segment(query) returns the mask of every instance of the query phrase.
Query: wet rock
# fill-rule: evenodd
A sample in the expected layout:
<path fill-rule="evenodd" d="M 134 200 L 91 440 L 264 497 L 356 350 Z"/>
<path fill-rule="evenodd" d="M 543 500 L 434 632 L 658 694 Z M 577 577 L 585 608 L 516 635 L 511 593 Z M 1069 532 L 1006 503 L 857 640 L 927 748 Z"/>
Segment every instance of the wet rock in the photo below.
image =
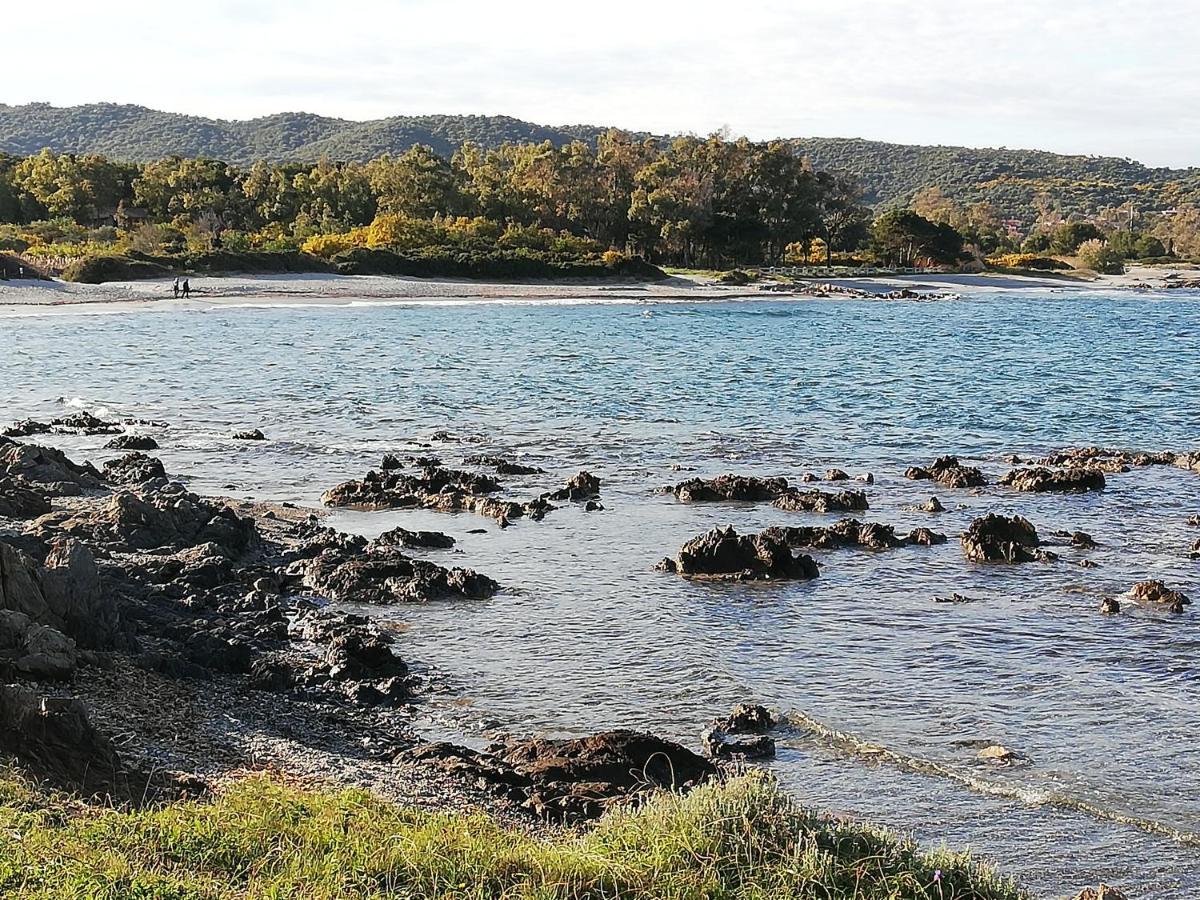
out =
<path fill-rule="evenodd" d="M 807 491 L 791 490 L 783 493 L 774 500 L 772 505 L 782 510 L 824 513 L 864 511 L 870 508 L 864 491 L 846 490 L 835 494 L 814 489 Z"/>
<path fill-rule="evenodd" d="M 98 508 L 56 512 L 34 521 L 31 529 L 41 534 L 65 533 L 117 551 L 164 549 L 180 549 L 206 542 L 217 543 L 229 557 L 236 557 L 258 540 L 257 527 L 252 519 L 240 517 L 227 506 L 204 499 L 173 483 L 155 489 L 125 490 L 114 493 L 106 505 Z"/>
<path fill-rule="evenodd" d="M 28 444 L 22 444 L 0 437 L 0 475 L 21 479 L 44 486 L 52 496 L 64 496 L 78 493 L 82 489 L 95 489 L 103 486 L 100 473 L 89 464 L 79 465 L 73 462 L 57 449 Z M 73 490 L 64 485 L 74 486 Z"/>
<path fill-rule="evenodd" d="M 1200 472 L 1200 451 L 1191 453 L 1179 454 L 1175 460 L 1175 465 L 1181 468 L 1194 472 Z"/>
<path fill-rule="evenodd" d="M 905 477 L 914 480 L 930 480 L 949 488 L 968 488 L 984 486 L 987 482 L 980 469 L 961 465 L 957 457 L 952 455 L 938 457 L 929 467 L 910 467 L 905 473 Z"/>
<path fill-rule="evenodd" d="M 380 535 L 372 542 L 375 546 L 384 547 L 390 546 L 429 549 L 449 549 L 455 545 L 455 539 L 449 535 L 440 532 L 426 531 L 412 531 L 398 527 Z"/>
<path fill-rule="evenodd" d="M 913 505 L 909 508 L 915 511 L 919 511 L 931 513 L 940 513 L 946 509 L 936 496 L 932 496 L 927 500 L 920 504 Z"/>
<path fill-rule="evenodd" d="M 384 471 L 392 471 L 404 468 L 404 464 L 396 455 L 388 453 L 381 458 L 380 469 Z"/>
<path fill-rule="evenodd" d="M 977 760 L 990 763 L 1009 764 L 1027 760 L 1025 756 L 1019 752 L 999 744 L 993 744 L 979 750 L 976 756 Z"/>
<path fill-rule="evenodd" d="M 1019 516 L 1007 517 L 994 514 L 975 519 L 961 538 L 963 552 L 967 559 L 976 562 L 1025 562 L 1050 558 L 1048 554 L 1037 549 L 1040 543 L 1036 530 L 1029 521 Z"/>
<path fill-rule="evenodd" d="M 1072 900 L 1127 900 L 1126 896 L 1123 892 L 1116 888 L 1100 883 L 1098 888 L 1086 887 L 1079 892 Z"/>
<path fill-rule="evenodd" d="M 122 766 L 112 743 L 93 726 L 82 703 L 75 699 L 45 697 L 31 690 L 13 685 L 0 686 L 0 751 L 14 756 L 37 775 L 58 786 L 88 794 L 113 793 L 122 773 Z"/>
<path fill-rule="evenodd" d="M 54 419 L 50 423 L 51 432 L 59 434 L 92 435 L 120 433 L 123 429 L 122 425 L 117 422 L 106 421 L 86 411 Z"/>
<path fill-rule="evenodd" d="M 1121 608 L 1118 600 L 1114 598 L 1104 598 L 1101 604 L 1100 612 L 1105 615 L 1114 615 L 1119 613 Z"/>
<path fill-rule="evenodd" d="M 419 602 L 446 599 L 487 599 L 500 588 L 496 582 L 486 576 L 469 569 L 443 567 L 430 562 L 408 557 L 395 548 L 376 545 L 369 552 L 349 554 L 333 549 L 323 551 L 303 566 L 303 584 L 313 591 L 334 601 L 376 604 Z"/>
<path fill-rule="evenodd" d="M 230 436 L 235 440 L 248 441 L 266 441 L 266 436 L 262 430 L 256 428 L 254 429 L 235 432 Z"/>
<path fill-rule="evenodd" d="M 447 443 L 458 442 L 459 438 L 454 435 L 450 432 L 446 430 L 440 430 L 433 432 L 430 436 L 430 441 L 437 443 Z"/>
<path fill-rule="evenodd" d="M 701 743 L 708 758 L 728 760 L 737 759 L 764 759 L 773 758 L 776 753 L 776 745 L 774 739 L 765 734 L 754 734 L 744 735 L 732 734 L 713 728 L 705 730 L 701 736 Z"/>
<path fill-rule="evenodd" d="M 776 534 L 767 533 L 740 535 L 730 526 L 724 529 L 716 528 L 687 542 L 681 549 L 676 559 L 664 559 L 659 565 L 660 569 L 687 577 L 737 581 L 768 580 L 806 580 L 818 577 L 818 565 L 807 555 L 795 556 L 786 542 Z"/>
<path fill-rule="evenodd" d="M 1005 474 L 1000 480 L 1001 484 L 1024 492 L 1051 492 L 1078 493 L 1103 490 L 1106 484 L 1104 474 L 1099 469 L 1081 466 L 1058 470 L 1052 470 L 1047 468 L 1015 469 Z"/>
<path fill-rule="evenodd" d="M 1188 518 L 1187 525 L 1191 527 L 1200 527 L 1200 515 L 1195 515 Z"/>
<path fill-rule="evenodd" d="M 584 508 L 586 512 L 604 511 L 605 507 L 601 502 L 595 499 L 586 501 Z"/>
<path fill-rule="evenodd" d="M 945 542 L 946 537 L 926 529 L 916 529 L 906 537 L 897 537 L 893 526 L 876 523 L 862 523 L 855 519 L 844 519 L 832 526 L 773 526 L 763 530 L 762 534 L 777 538 L 793 548 L 804 548 L 833 549 L 847 547 L 862 547 L 874 550 L 885 550 L 912 544 L 930 545 Z"/>
<path fill-rule="evenodd" d="M 717 775 L 715 764 L 680 746 L 647 734 L 618 730 L 576 739 L 507 740 L 479 752 L 444 743 L 428 744 L 402 754 L 401 759 L 422 763 L 475 784 L 541 818 L 574 824 L 599 817 L 612 803 L 643 798 L 656 789 L 687 790 Z"/>
<path fill-rule="evenodd" d="M 1140 467 L 1152 465 L 1170 465 L 1176 462 L 1176 454 L 1168 451 L 1163 452 L 1128 451 L 1093 446 L 1080 448 L 1068 448 L 1056 451 L 1037 461 L 1035 465 L 1073 468 L 1080 467 L 1090 468 L 1109 473 L 1119 473 L 1128 471 L 1130 467 Z"/>
<path fill-rule="evenodd" d="M 777 726 L 777 720 L 765 706 L 754 704 L 739 704 L 728 716 L 713 721 L 710 727 L 718 729 L 731 734 L 764 734 Z"/>
<path fill-rule="evenodd" d="M 48 498 L 31 484 L 20 478 L 0 477 L 0 518 L 24 519 L 37 517 L 51 511 L 51 504 Z"/>
<path fill-rule="evenodd" d="M 676 498 L 684 502 L 720 502 L 724 501 L 763 502 L 773 500 L 788 490 L 788 481 L 783 478 L 762 478 L 729 474 L 725 474 L 708 480 L 697 478 L 682 482 L 670 489 Z"/>
<path fill-rule="evenodd" d="M 954 593 L 947 597 L 943 596 L 934 598 L 934 602 L 942 604 L 965 604 L 978 602 L 977 598 L 973 598 L 968 596 L 957 593 Z"/>
<path fill-rule="evenodd" d="M 601 482 L 599 478 L 586 471 L 581 471 L 569 479 L 562 489 L 543 495 L 543 499 L 562 501 L 583 501 L 599 497 Z"/>
<path fill-rule="evenodd" d="M 842 481 L 849 480 L 849 475 L 843 470 L 835 468 L 827 470 L 824 477 L 828 481 Z"/>
<path fill-rule="evenodd" d="M 11 438 L 26 437 L 51 433 L 51 427 L 49 423 L 41 422 L 31 419 L 25 419 L 5 428 L 0 436 Z"/>
<path fill-rule="evenodd" d="M 464 463 L 468 465 L 478 465 L 494 468 L 499 475 L 522 476 L 538 474 L 543 474 L 544 470 L 535 466 L 527 466 L 496 455 L 476 455 L 465 458 Z"/>
<path fill-rule="evenodd" d="M 1189 557 L 1194 560 L 1200 559 L 1200 540 L 1197 540 L 1193 545 L 1190 552 Z"/>
<path fill-rule="evenodd" d="M 857 480 L 872 486 L 875 482 L 875 478 L 873 474 L 869 472 L 857 476 Z"/>
<path fill-rule="evenodd" d="M 105 445 L 104 449 L 132 451 L 150 451 L 159 449 L 159 444 L 153 437 L 146 435 L 124 434 L 114 438 Z"/>
<path fill-rule="evenodd" d="M 326 661 L 330 668 L 330 677 L 335 680 L 393 677 L 402 677 L 408 675 L 408 666 L 393 652 L 389 643 L 380 636 L 359 630 L 337 636 L 330 643 L 326 657 Z"/>
<path fill-rule="evenodd" d="M 1191 603 L 1191 599 L 1179 591 L 1168 588 L 1161 580 L 1149 580 L 1135 584 L 1129 593 L 1131 599 L 1135 602 L 1161 607 L 1176 613 L 1182 613 L 1185 607 Z"/>
<path fill-rule="evenodd" d="M 76 643 L 56 629 L 35 623 L 23 613 L 8 609 L 0 610 L 0 671 L 7 679 L 16 675 L 45 680 L 67 680 L 74 674 L 77 666 Z"/>
<path fill-rule="evenodd" d="M 141 484 L 159 479 L 166 479 L 166 473 L 161 461 L 140 451 L 134 451 L 114 460 L 105 462 L 103 468 L 103 476 L 106 481 L 116 484 Z"/>
<path fill-rule="evenodd" d="M 494 478 L 477 473 L 427 466 L 414 475 L 391 470 L 380 473 L 369 471 L 363 479 L 345 482 L 325 492 L 322 502 L 330 506 L 370 510 L 398 508 L 440 508 L 437 503 L 463 494 L 484 495 L 497 491 L 500 485 Z"/>
<path fill-rule="evenodd" d="M 1077 549 L 1095 549 L 1098 545 L 1089 533 L 1078 531 L 1068 531 L 1060 530 L 1053 533 L 1054 538 L 1068 542 L 1073 547 Z"/>

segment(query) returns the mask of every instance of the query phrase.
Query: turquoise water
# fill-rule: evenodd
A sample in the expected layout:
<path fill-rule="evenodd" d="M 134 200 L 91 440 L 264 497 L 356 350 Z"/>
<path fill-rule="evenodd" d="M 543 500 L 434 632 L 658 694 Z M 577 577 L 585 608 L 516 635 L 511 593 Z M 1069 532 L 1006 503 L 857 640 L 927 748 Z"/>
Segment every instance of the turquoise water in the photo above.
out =
<path fill-rule="evenodd" d="M 547 468 L 545 478 L 509 479 L 513 495 L 532 495 L 583 467 L 603 477 L 604 513 L 560 510 L 502 532 L 478 517 L 423 513 L 339 513 L 337 525 L 371 534 L 401 523 L 446 530 L 460 539 L 461 554 L 430 554 L 487 571 L 507 587 L 489 602 L 372 612 L 407 622 L 402 647 L 462 703 L 460 727 L 572 732 L 623 725 L 649 728 L 694 744 L 703 722 L 737 702 L 752 699 L 794 714 L 775 768 L 805 799 L 832 810 L 898 825 L 928 840 L 973 847 L 1047 896 L 1066 895 L 1097 879 L 1121 883 L 1139 897 L 1182 898 L 1200 890 L 1200 706 L 1196 702 L 1200 604 L 1179 617 L 1134 610 L 1110 619 L 1097 614 L 1100 599 L 1154 576 L 1200 599 L 1200 566 L 1186 552 L 1200 534 L 1185 519 L 1200 512 L 1200 475 L 1168 467 L 1112 476 L 1103 495 L 1039 498 L 991 486 L 979 496 L 903 480 L 904 468 L 953 451 L 999 476 L 1005 455 L 1094 443 L 1149 449 L 1200 449 L 1200 296 L 1036 293 L 982 294 L 951 302 L 800 301 L 687 304 L 391 306 L 225 309 L 0 318 L 0 419 L 58 414 L 68 405 L 169 421 L 159 439 L 165 464 L 201 491 L 314 502 L 323 490 L 446 428 L 469 441 L 438 447 L 447 462 L 495 449 Z M 652 571 L 654 562 L 712 524 L 748 529 L 828 520 L 759 506 L 684 506 L 652 490 L 685 477 L 733 471 L 794 477 L 834 466 L 875 475 L 867 518 L 906 528 L 925 524 L 952 537 L 942 547 L 821 553 L 822 576 L 807 585 L 735 586 L 693 584 Z M 965 563 L 954 536 L 985 511 L 1024 514 L 1046 535 L 1059 528 L 1088 530 L 1101 545 L 1087 554 L 1066 549 L 1058 564 L 986 568 Z M 995 740 L 1029 755 L 1028 766 L 979 766 L 964 741 Z M 69 438 L 57 443 L 99 462 L 104 438 Z M 231 429 L 260 426 L 272 440 L 263 445 L 232 442 Z M 932 493 L 948 507 L 937 516 L 903 509 Z M 834 730 L 888 751 L 884 755 L 851 748 Z M 979 599 L 964 606 L 932 602 L 955 591 Z"/>

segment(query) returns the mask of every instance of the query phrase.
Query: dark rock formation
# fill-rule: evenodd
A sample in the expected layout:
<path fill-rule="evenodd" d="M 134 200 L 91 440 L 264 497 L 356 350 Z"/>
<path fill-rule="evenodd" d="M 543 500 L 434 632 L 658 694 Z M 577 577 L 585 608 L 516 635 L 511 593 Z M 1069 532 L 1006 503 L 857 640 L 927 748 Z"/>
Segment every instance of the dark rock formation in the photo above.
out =
<path fill-rule="evenodd" d="M 332 600 L 361 603 L 386 604 L 401 602 L 424 602 L 441 599 L 485 599 L 493 595 L 500 587 L 495 581 L 470 569 L 446 568 L 427 561 L 410 558 L 391 545 L 370 544 L 363 553 L 335 548 L 325 549 L 301 566 L 303 584 L 309 589 Z"/>
<path fill-rule="evenodd" d="M 767 733 L 777 725 L 776 720 L 766 708 L 759 705 L 743 705 L 738 706 L 729 716 L 712 722 L 702 733 L 701 740 L 707 756 L 716 759 L 738 759 L 769 758 L 775 755 L 775 742 Z"/>
<path fill-rule="evenodd" d="M 398 508 L 439 508 L 436 495 L 445 494 L 449 497 L 466 494 L 476 496 L 491 494 L 501 487 L 495 479 L 478 473 L 429 466 L 421 469 L 419 474 L 413 475 L 390 469 L 381 473 L 369 471 L 363 479 L 345 482 L 332 488 L 323 495 L 322 500 L 326 505 L 370 510 Z"/>
<path fill-rule="evenodd" d="M 835 468 L 831 468 L 825 472 L 825 479 L 828 481 L 842 481 L 849 480 L 849 475 L 843 470 Z"/>
<path fill-rule="evenodd" d="M 1135 584 L 1129 593 L 1132 601 L 1164 608 L 1172 612 L 1182 613 L 1185 607 L 1191 604 L 1191 599 L 1179 591 L 1168 588 L 1161 580 L 1149 580 Z"/>
<path fill-rule="evenodd" d="M 1100 612 L 1105 615 L 1115 615 L 1119 613 L 1121 608 L 1118 599 L 1111 598 L 1104 598 L 1101 604 Z"/>
<path fill-rule="evenodd" d="M 449 549 L 455 545 L 455 539 L 449 535 L 440 532 L 426 531 L 412 531 L 398 527 L 380 535 L 374 541 L 375 546 L 391 546 L 426 549 Z"/>
<path fill-rule="evenodd" d="M 1001 484 L 1024 492 L 1055 492 L 1078 493 L 1103 490 L 1106 484 L 1104 474 L 1099 469 L 1083 466 L 1079 466 L 1058 470 L 1045 468 L 1015 469 L 1005 474 L 1000 480 Z"/>
<path fill-rule="evenodd" d="M 541 499 L 545 500 L 566 501 L 584 501 L 597 498 L 600 493 L 600 479 L 586 471 L 581 471 L 569 479 L 563 487 L 553 492 L 543 495 Z"/>
<path fill-rule="evenodd" d="M 788 481 L 783 478 L 762 478 L 729 474 L 725 474 L 708 480 L 696 478 L 681 482 L 669 490 L 678 499 L 684 502 L 719 502 L 726 501 L 763 502 L 773 500 L 788 490 Z"/>
<path fill-rule="evenodd" d="M 893 526 L 876 523 L 862 523 L 855 519 L 844 519 L 832 526 L 773 526 L 763 530 L 762 534 L 779 540 L 793 548 L 835 549 L 845 547 L 862 547 L 874 550 L 885 550 L 912 544 L 929 545 L 944 543 L 946 536 L 923 528 L 914 530 L 906 537 L 897 536 Z"/>
<path fill-rule="evenodd" d="M 79 494 L 82 489 L 93 489 L 102 487 L 101 474 L 90 465 L 79 465 L 73 462 L 57 449 L 17 443 L 0 437 L 0 475 L 19 478 L 45 487 L 51 496 L 66 496 Z"/>
<path fill-rule="evenodd" d="M 938 457 L 929 467 L 912 467 L 905 471 L 905 477 L 914 480 L 930 480 L 949 488 L 968 488 L 984 486 L 987 482 L 980 469 L 961 465 L 957 457 L 952 455 Z"/>
<path fill-rule="evenodd" d="M 1029 521 L 1019 516 L 1009 517 L 993 514 L 975 519 L 961 538 L 963 552 L 967 559 L 976 562 L 1021 562 L 1052 559 L 1051 555 L 1037 549 L 1040 543 L 1036 530 Z"/>
<path fill-rule="evenodd" d="M 18 676 L 47 680 L 67 680 L 74 674 L 77 664 L 76 643 L 56 629 L 35 623 L 25 613 L 4 609 L 0 611 L 0 677 L 7 679 Z"/>
<path fill-rule="evenodd" d="M 660 569 L 688 577 L 738 581 L 767 580 L 806 580 L 818 577 L 818 565 L 807 555 L 795 556 L 786 542 L 776 535 L 768 533 L 740 535 L 731 527 L 723 529 L 716 528 L 687 542 L 681 549 L 676 559 L 664 559 L 659 565 Z"/>
<path fill-rule="evenodd" d="M 159 479 L 166 479 L 166 473 L 161 461 L 140 451 L 133 451 L 122 457 L 105 462 L 103 468 L 103 476 L 106 481 L 116 484 L 141 484 Z"/>
<path fill-rule="evenodd" d="M 146 435 L 124 434 L 111 439 L 103 449 L 131 451 L 150 451 L 159 449 L 159 444 L 153 437 Z"/>
<path fill-rule="evenodd" d="M 231 435 L 232 439 L 246 441 L 266 441 L 266 436 L 262 430 L 255 428 L 256 429 L 246 430 L 235 432 Z"/>
<path fill-rule="evenodd" d="M 496 455 L 476 455 L 465 458 L 464 463 L 468 465 L 478 465 L 494 468 L 499 475 L 519 476 L 543 474 L 544 470 L 537 467 L 524 465 Z"/>
<path fill-rule="evenodd" d="M 401 755 L 404 760 L 421 762 L 479 786 L 522 809 L 545 819 L 573 824 L 598 817 L 614 802 L 639 799 L 658 788 L 685 790 L 716 776 L 718 770 L 711 762 L 678 745 L 647 734 L 618 730 L 577 739 L 507 740 L 479 752 L 443 743 L 426 744 Z"/>
<path fill-rule="evenodd" d="M 51 511 L 51 504 L 48 498 L 31 484 L 20 478 L 0 477 L 0 518 L 26 519 L 42 515 Z"/>
<path fill-rule="evenodd" d="M 1108 473 L 1118 473 L 1128 471 L 1130 467 L 1140 467 L 1152 465 L 1170 465 L 1176 462 L 1176 454 L 1168 451 L 1164 452 L 1128 451 L 1097 447 L 1085 447 L 1083 448 L 1072 448 L 1056 451 L 1037 461 L 1035 465 L 1074 468 L 1082 467 L 1094 469 Z"/>
<path fill-rule="evenodd" d="M 836 494 L 813 489 L 806 491 L 790 490 L 783 493 L 774 500 L 772 505 L 782 510 L 824 513 L 864 511 L 870 508 L 864 491 L 850 490 L 842 491 Z"/>

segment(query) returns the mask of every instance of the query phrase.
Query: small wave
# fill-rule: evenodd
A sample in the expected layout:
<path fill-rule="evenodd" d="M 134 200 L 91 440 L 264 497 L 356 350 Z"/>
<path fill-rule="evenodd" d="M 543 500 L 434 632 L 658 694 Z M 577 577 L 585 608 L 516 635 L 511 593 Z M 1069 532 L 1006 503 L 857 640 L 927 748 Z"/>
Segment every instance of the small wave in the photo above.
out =
<path fill-rule="evenodd" d="M 1150 834 L 1160 836 L 1190 847 L 1200 847 L 1200 833 L 1178 829 L 1161 822 L 1091 803 L 1085 800 L 1055 791 L 996 782 L 942 763 L 902 753 L 831 727 L 799 711 L 790 711 L 781 718 L 785 723 L 808 733 L 815 742 L 841 753 L 877 763 L 884 763 L 923 775 L 948 779 L 978 793 L 1017 801 L 1032 806 L 1047 806 L 1076 811 L 1100 820 L 1133 827 Z"/>

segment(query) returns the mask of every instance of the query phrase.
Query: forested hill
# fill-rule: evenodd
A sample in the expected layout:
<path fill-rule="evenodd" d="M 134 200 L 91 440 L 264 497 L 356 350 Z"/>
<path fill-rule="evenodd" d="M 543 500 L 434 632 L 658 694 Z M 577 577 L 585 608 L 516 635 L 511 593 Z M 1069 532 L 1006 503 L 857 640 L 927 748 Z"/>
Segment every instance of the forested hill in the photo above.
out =
<path fill-rule="evenodd" d="M 853 176 L 866 191 L 865 201 L 878 208 L 905 205 L 920 190 L 936 186 L 947 196 L 965 203 L 990 201 L 1003 216 L 1029 220 L 1042 199 L 1065 214 L 1077 213 L 1087 215 L 1132 201 L 1143 211 L 1164 209 L 1200 200 L 1200 169 L 1178 170 L 1148 167 L 1130 159 L 1056 154 L 1042 151 L 891 144 L 860 139 L 814 138 L 794 140 L 795 145 L 812 160 L 815 167 Z"/>
<path fill-rule="evenodd" d="M 312 162 L 324 157 L 342 161 L 366 161 L 386 153 L 400 153 L 417 143 L 431 146 L 438 154 L 449 155 L 467 140 L 492 148 L 507 141 L 525 143 L 549 141 L 562 145 L 576 139 L 593 140 L 606 129 L 589 126 L 546 127 L 504 116 L 403 116 L 359 122 L 301 113 L 285 113 L 243 121 L 220 120 L 157 111 L 133 105 L 101 104 L 59 108 L 44 104 L 13 106 L 0 104 L 0 151 L 25 156 L 47 147 L 59 152 L 93 152 L 125 161 L 147 162 L 171 155 L 215 158 L 246 166 L 259 159 Z"/>
<path fill-rule="evenodd" d="M 606 129 L 594 126 L 547 127 L 505 116 L 402 116 L 362 122 L 289 112 L 245 121 L 218 120 L 157 111 L 138 106 L 105 104 L 58 108 L 43 104 L 0 106 L 0 152 L 26 156 L 46 147 L 62 152 L 96 152 L 115 159 L 144 162 L 172 155 L 212 157 L 245 166 L 257 160 L 313 162 L 321 158 L 363 162 L 387 153 L 398 154 L 415 144 L 425 144 L 446 157 L 467 140 L 490 148 L 505 143 L 592 141 Z M 962 204 L 990 200 L 999 216 L 1033 222 L 1041 205 L 1064 215 L 1092 215 L 1133 201 L 1142 212 L 1200 203 L 1200 170 L 1153 169 L 1127 159 L 1060 155 L 1041 151 L 902 145 L 856 139 L 812 138 L 794 141 L 818 168 L 851 175 L 860 183 L 870 204 L 879 208 L 906 205 L 918 191 L 933 187 Z"/>

